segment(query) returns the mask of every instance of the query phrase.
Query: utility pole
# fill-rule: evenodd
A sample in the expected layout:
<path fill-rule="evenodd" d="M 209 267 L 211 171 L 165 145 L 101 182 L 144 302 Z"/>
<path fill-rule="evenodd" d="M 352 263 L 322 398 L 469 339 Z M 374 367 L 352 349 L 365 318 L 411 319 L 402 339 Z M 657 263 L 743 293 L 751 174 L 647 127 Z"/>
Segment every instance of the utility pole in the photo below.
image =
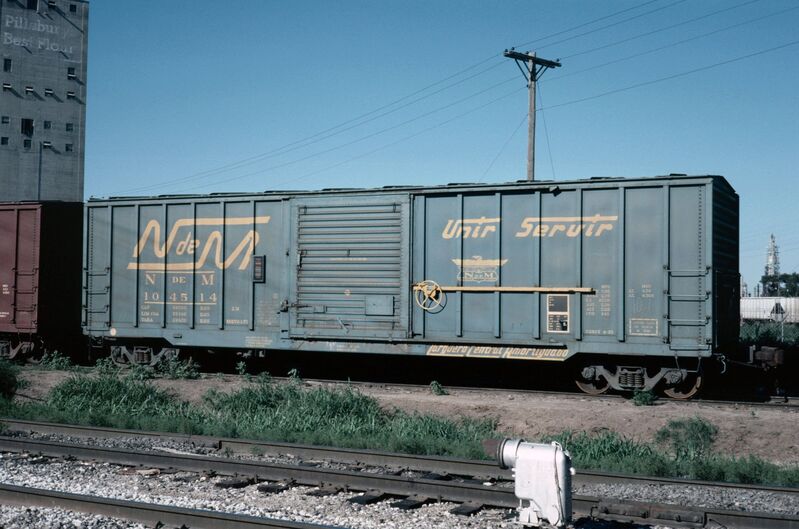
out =
<path fill-rule="evenodd" d="M 504 51 L 504 56 L 508 58 L 514 59 L 517 65 L 524 76 L 529 89 L 528 136 L 527 181 L 534 181 L 535 163 L 535 134 L 536 112 L 536 83 L 546 69 L 560 67 L 560 62 L 537 58 L 535 52 L 532 53 L 528 52 L 524 53 L 518 52 L 512 48 Z"/>

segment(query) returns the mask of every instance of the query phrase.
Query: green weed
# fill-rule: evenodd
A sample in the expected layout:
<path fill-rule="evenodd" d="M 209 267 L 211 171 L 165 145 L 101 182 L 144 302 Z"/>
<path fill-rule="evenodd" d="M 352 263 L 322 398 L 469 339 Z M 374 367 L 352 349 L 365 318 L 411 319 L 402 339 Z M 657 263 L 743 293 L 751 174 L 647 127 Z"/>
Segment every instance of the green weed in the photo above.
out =
<path fill-rule="evenodd" d="M 448 395 L 449 394 L 445 388 L 437 381 L 433 380 L 429 385 L 431 393 L 438 396 Z"/>
<path fill-rule="evenodd" d="M 71 370 L 74 366 L 72 363 L 71 359 L 63 355 L 58 351 L 44 353 L 39 364 L 40 369 L 59 370 Z"/>
<path fill-rule="evenodd" d="M 495 421 L 437 417 L 382 409 L 376 399 L 364 395 L 351 388 L 305 388 L 296 376 L 288 383 L 273 383 L 267 373 L 253 378 L 256 382 L 241 390 L 228 394 L 210 390 L 199 405 L 191 405 L 156 387 L 146 380 L 106 375 L 74 375 L 54 388 L 44 403 L 0 407 L 0 411 L 14 417 L 124 428 L 157 430 L 360 448 L 383 449 L 409 453 L 436 454 L 476 458 L 483 457 L 481 440 L 498 436 Z"/>
<path fill-rule="evenodd" d="M 237 363 L 235 369 L 237 374 L 239 375 L 243 375 L 247 372 L 247 368 L 246 363 L 242 360 Z"/>
<path fill-rule="evenodd" d="M 636 390 L 633 395 L 632 402 L 637 406 L 650 406 L 654 404 L 658 397 L 655 393 L 650 390 Z"/>
<path fill-rule="evenodd" d="M 210 434 L 358 448 L 378 448 L 413 453 L 460 455 L 464 457 L 479 457 L 483 453 L 479 442 L 484 438 L 497 436 L 493 421 L 456 420 L 383 410 L 377 401 L 350 388 L 321 388 L 305 389 L 299 384 L 281 384 L 259 383 L 232 394 L 209 391 L 204 398 L 204 408 L 209 420 Z"/>
<path fill-rule="evenodd" d="M 130 366 L 127 373 L 125 378 L 135 381 L 142 381 L 149 380 L 154 378 L 154 369 L 148 366 L 137 364 L 135 364 Z"/>
<path fill-rule="evenodd" d="M 9 399 L 13 398 L 17 390 L 20 389 L 19 368 L 6 360 L 0 358 L 0 398 Z"/>
<path fill-rule="evenodd" d="M 198 365 L 190 358 L 186 360 L 180 360 L 176 358 L 171 358 L 158 363 L 156 367 L 157 372 L 170 379 L 196 379 L 200 378 L 200 373 Z"/>
<path fill-rule="evenodd" d="M 570 453 L 573 459 L 573 465 L 577 468 L 592 470 L 602 470 L 633 474 L 641 474 L 655 476 L 664 476 L 669 475 L 670 467 L 670 461 L 667 455 L 657 450 L 655 446 L 645 443 L 638 442 L 611 431 L 604 431 L 594 434 L 566 431 L 546 441 L 555 440 L 564 446 Z"/>
<path fill-rule="evenodd" d="M 119 373 L 120 369 L 113 360 L 109 357 L 104 357 L 97 360 L 94 367 L 96 373 L 100 375 L 115 375 Z"/>
<path fill-rule="evenodd" d="M 699 417 L 687 419 L 670 420 L 667 425 L 656 432 L 655 442 L 668 446 L 672 454 L 679 460 L 695 460 L 708 455 L 718 433 L 718 427 Z"/>
<path fill-rule="evenodd" d="M 782 467 L 753 456 L 738 458 L 713 453 L 712 447 L 718 432 L 716 426 L 700 418 L 673 420 L 655 434 L 655 443 L 636 441 L 610 431 L 589 434 L 585 432 L 565 432 L 548 440 L 557 440 L 571 453 L 574 466 L 578 468 L 655 476 L 733 482 L 749 484 L 764 484 L 786 486 L 799 486 L 799 466 Z"/>
<path fill-rule="evenodd" d="M 409 453 L 485 459 L 480 441 L 503 436 L 495 420 L 441 417 L 382 408 L 376 399 L 362 394 L 352 387 L 322 388 L 305 388 L 296 376 L 288 383 L 273 383 L 267 373 L 252 378 L 257 381 L 234 393 L 226 393 L 210 390 L 199 404 L 193 405 L 182 401 L 146 380 L 137 380 L 129 376 L 75 374 L 55 387 L 43 403 L 18 403 L 0 397 L 0 416 L 136 429 L 143 429 L 371 449 L 379 449 Z M 594 433 L 565 432 L 544 441 L 559 441 L 571 453 L 575 467 L 647 475 L 791 486 L 799 486 L 799 467 L 781 467 L 754 457 L 736 458 L 713 453 L 713 445 L 718 433 L 716 426 L 700 418 L 673 420 L 656 433 L 654 442 L 637 441 L 611 431 Z"/>

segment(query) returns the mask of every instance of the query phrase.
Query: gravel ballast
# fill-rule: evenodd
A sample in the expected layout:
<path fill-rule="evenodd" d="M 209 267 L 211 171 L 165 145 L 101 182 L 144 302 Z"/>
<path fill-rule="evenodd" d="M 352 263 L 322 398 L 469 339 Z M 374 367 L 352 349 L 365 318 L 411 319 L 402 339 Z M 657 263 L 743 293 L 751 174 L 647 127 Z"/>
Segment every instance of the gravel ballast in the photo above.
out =
<path fill-rule="evenodd" d="M 779 493 L 747 489 L 666 484 L 659 485 L 599 484 L 587 484 L 574 487 L 573 493 L 579 495 L 616 498 L 631 501 L 665 503 L 677 505 L 754 512 L 766 512 L 793 515 L 799 515 L 799 494 Z M 217 450 L 211 447 L 186 441 L 164 438 L 126 437 L 100 438 L 86 438 L 63 435 L 26 432 L 13 432 L 18 436 L 57 442 L 65 442 L 113 448 L 174 453 L 222 456 Z M 321 468 L 344 470 L 352 470 L 354 466 L 345 463 L 321 460 L 302 460 L 295 457 L 283 455 L 225 454 L 225 457 L 247 460 L 254 460 L 280 464 L 312 463 Z M 395 473 L 397 469 L 390 468 L 357 466 L 358 471 L 374 473 Z M 410 477 L 420 476 L 420 472 L 404 470 L 400 474 Z"/>
<path fill-rule="evenodd" d="M 34 508 L 0 505 L 0 527 L 4 529 L 133 529 L 149 529 L 149 526 L 133 522 L 103 516 L 84 513 L 78 513 L 62 509 L 50 508 Z"/>
<path fill-rule="evenodd" d="M 185 472 L 162 473 L 154 469 L 135 469 L 111 464 L 64 460 L 23 454 L 3 454 L 0 458 L 0 483 L 159 504 L 355 528 L 381 527 L 460 528 L 479 529 L 515 527 L 513 510 L 488 509 L 468 518 L 450 514 L 453 503 L 432 503 L 415 510 L 403 511 L 392 507 L 393 498 L 364 507 L 347 502 L 355 493 L 342 493 L 321 497 L 308 496 L 313 487 L 295 487 L 278 494 L 264 495 L 253 485 L 238 489 L 217 487 L 215 483 L 225 478 Z M 799 515 L 799 495 L 754 490 L 672 485 L 589 484 L 575 487 L 574 494 L 638 501 L 733 510 Z M 15 507 L 0 506 L 0 527 L 90 528 L 98 527 L 123 528 L 145 528 L 140 524 L 54 509 L 22 509 Z M 87 438 L 63 435 L 14 432 L 13 436 L 132 450 L 205 455 L 221 455 L 214 447 L 176 439 L 135 437 Z M 291 456 L 224 454 L 228 457 L 297 465 L 302 460 Z M 313 461 L 315 465 L 328 468 L 351 469 L 349 464 L 329 461 Z M 577 525 L 582 528 L 612 526 L 585 520 Z M 373 472 L 392 472 L 396 469 L 369 467 L 360 471 Z M 407 470 L 406 475 L 419 474 Z"/>
<path fill-rule="evenodd" d="M 392 499 L 365 506 L 352 504 L 346 501 L 355 493 L 342 493 L 321 497 L 307 496 L 314 487 L 295 487 L 278 494 L 264 495 L 253 485 L 239 489 L 215 487 L 215 483 L 223 478 L 209 478 L 191 473 L 164 474 L 133 469 L 114 465 L 19 456 L 15 454 L 3 454 L 0 464 L 0 482 L 8 484 L 165 505 L 332 525 L 355 529 L 378 527 L 392 528 L 409 527 L 428 529 L 461 528 L 480 529 L 513 527 L 510 510 L 488 509 L 468 518 L 457 516 L 448 512 L 455 504 L 445 502 L 428 504 L 416 510 L 404 511 L 391 507 Z"/>

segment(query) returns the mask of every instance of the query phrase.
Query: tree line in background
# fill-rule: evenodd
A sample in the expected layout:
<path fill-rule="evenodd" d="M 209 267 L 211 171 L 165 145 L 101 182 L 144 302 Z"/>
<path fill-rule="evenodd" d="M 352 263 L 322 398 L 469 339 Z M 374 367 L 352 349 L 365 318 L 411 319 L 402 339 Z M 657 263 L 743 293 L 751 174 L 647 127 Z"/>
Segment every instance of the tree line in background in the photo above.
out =
<path fill-rule="evenodd" d="M 761 295 L 765 297 L 777 296 L 794 297 L 799 296 L 799 273 L 794 272 L 776 275 L 763 275 L 761 278 L 762 291 Z"/>

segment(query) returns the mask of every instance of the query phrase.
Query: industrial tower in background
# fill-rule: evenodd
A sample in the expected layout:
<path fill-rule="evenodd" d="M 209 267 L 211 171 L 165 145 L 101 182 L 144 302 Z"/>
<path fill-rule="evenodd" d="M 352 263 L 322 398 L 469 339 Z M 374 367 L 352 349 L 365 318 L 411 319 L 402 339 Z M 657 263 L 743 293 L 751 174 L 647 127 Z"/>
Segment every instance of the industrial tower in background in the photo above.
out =
<path fill-rule="evenodd" d="M 0 53 L 2 60 L 0 103 L 0 201 L 44 200 L 83 201 L 88 27 L 89 3 L 85 0 L 0 0 Z"/>
<path fill-rule="evenodd" d="M 771 234 L 767 251 L 765 270 L 765 275 L 768 276 L 775 277 L 779 276 L 780 272 L 779 251 L 779 247 L 776 243 L 775 235 Z"/>

